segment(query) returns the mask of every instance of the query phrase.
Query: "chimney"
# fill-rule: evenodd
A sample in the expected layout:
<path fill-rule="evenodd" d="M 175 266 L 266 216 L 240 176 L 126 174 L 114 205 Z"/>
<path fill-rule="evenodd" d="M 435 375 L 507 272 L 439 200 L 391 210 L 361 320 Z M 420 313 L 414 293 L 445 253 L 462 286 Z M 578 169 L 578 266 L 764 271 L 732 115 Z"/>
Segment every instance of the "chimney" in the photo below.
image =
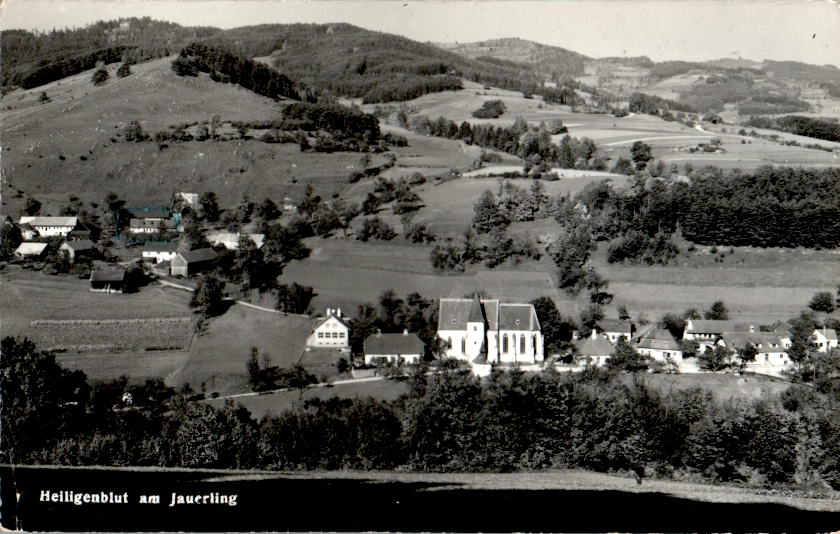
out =
<path fill-rule="evenodd" d="M 749 328 L 749 332 L 751 333 L 755 333 L 755 327 L 754 325 L 750 325 Z"/>
<path fill-rule="evenodd" d="M 381 337 L 381 329 L 377 329 L 376 337 L 377 335 L 377 337 Z"/>
<path fill-rule="evenodd" d="M 341 317 L 341 311 L 339 307 L 338 309 L 337 307 L 336 312 L 337 317 Z"/>
<path fill-rule="evenodd" d="M 406 336 L 408 335 L 408 330 L 406 329 L 403 330 L 403 335 Z"/>
<path fill-rule="evenodd" d="M 592 340 L 596 340 L 597 338 L 597 333 L 596 329 L 593 328 L 591 334 L 591 338 Z"/>
<path fill-rule="evenodd" d="M 332 309 L 328 308 L 326 310 L 326 315 L 327 317 L 331 316 Z"/>

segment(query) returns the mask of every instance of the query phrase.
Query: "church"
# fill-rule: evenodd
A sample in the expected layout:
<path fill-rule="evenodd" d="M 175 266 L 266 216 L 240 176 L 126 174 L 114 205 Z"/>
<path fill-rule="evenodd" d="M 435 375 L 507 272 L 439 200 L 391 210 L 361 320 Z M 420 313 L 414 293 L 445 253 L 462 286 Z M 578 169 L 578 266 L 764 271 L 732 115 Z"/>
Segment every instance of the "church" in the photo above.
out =
<path fill-rule="evenodd" d="M 440 298 L 438 325 L 438 335 L 446 345 L 445 355 L 477 364 L 505 363 L 510 364 L 532 364 L 544 361 L 543 342 L 539 322 L 533 304 L 503 303 L 498 299 L 481 299 L 477 296 L 470 298 Z"/>

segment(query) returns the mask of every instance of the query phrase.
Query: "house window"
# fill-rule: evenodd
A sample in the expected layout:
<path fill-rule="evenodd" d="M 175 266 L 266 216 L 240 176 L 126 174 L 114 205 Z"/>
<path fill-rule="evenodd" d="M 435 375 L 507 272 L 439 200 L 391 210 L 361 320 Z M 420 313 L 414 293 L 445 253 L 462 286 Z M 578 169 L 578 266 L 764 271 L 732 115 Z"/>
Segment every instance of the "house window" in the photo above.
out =
<path fill-rule="evenodd" d="M 345 338 L 345 332 L 340 332 L 339 334 L 339 338 Z"/>
<path fill-rule="evenodd" d="M 503 341 L 502 346 L 502 352 L 504 353 L 508 353 L 509 351 L 509 340 L 507 335 L 503 335 L 502 340 Z"/>
<path fill-rule="evenodd" d="M 477 331 L 477 327 L 478 326 L 474 325 L 474 331 Z"/>
<path fill-rule="evenodd" d="M 318 338 L 323 338 L 324 336 L 323 332 L 318 332 L 317 335 Z"/>
<path fill-rule="evenodd" d="M 520 348 L 519 352 L 521 353 L 525 353 L 526 349 L 526 345 L 525 338 L 524 334 L 520 334 Z"/>

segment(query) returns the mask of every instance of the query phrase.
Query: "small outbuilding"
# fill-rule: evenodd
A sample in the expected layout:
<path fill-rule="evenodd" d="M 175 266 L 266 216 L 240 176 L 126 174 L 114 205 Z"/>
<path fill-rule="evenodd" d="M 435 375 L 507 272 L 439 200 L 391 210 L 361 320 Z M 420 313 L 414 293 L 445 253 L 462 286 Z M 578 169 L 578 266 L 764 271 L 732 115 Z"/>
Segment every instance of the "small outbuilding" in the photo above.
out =
<path fill-rule="evenodd" d="M 596 330 L 593 330 L 590 336 L 575 343 L 576 352 L 582 362 L 588 364 L 596 366 L 605 366 L 607 361 L 611 356 L 614 350 L 613 345 L 603 336 L 598 334 Z"/>
<path fill-rule="evenodd" d="M 169 262 L 177 255 L 178 243 L 168 242 L 146 242 L 142 249 L 142 261 L 156 264 L 165 261 Z"/>
<path fill-rule="evenodd" d="M 122 293 L 125 288 L 125 280 L 126 274 L 125 270 L 117 268 L 96 269 L 91 273 L 90 282 L 90 290 L 95 292 L 112 293 Z"/>
<path fill-rule="evenodd" d="M 425 353 L 425 345 L 416 334 L 404 330 L 403 333 L 384 333 L 378 332 L 367 337 L 364 342 L 365 365 L 379 365 L 387 362 L 394 364 L 405 363 L 414 364 L 419 362 Z"/>
<path fill-rule="evenodd" d="M 14 253 L 15 256 L 22 259 L 38 259 L 43 257 L 47 247 L 47 243 L 31 242 L 22 242 L 17 248 Z"/>

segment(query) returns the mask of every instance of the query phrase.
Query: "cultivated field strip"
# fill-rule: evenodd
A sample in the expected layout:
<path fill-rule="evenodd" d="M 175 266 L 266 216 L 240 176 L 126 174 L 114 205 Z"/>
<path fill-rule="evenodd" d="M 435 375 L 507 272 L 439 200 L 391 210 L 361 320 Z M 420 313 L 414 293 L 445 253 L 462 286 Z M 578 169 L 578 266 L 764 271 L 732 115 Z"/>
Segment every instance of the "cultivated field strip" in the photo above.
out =
<path fill-rule="evenodd" d="M 75 352 L 179 350 L 188 347 L 193 331 L 192 319 L 185 317 L 170 318 L 96 319 L 64 320 L 35 320 L 31 322 L 28 334 L 42 349 Z"/>

